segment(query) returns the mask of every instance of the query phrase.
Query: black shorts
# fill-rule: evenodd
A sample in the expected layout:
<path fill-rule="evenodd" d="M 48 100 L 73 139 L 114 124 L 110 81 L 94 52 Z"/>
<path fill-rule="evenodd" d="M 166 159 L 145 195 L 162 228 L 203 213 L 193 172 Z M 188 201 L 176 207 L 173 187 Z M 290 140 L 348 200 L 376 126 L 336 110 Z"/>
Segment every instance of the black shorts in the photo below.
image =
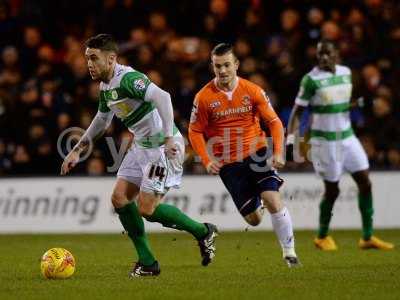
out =
<path fill-rule="evenodd" d="M 266 163 L 267 157 L 267 151 L 265 147 L 255 152 L 257 153 L 256 160 L 250 156 L 246 158 L 241 162 L 235 162 L 222 167 L 219 174 L 225 186 L 231 195 L 234 202 L 241 215 L 245 216 L 255 211 L 261 204 L 260 194 L 265 191 L 279 191 L 280 186 L 283 184 L 283 179 L 280 178 L 275 170 L 270 170 Z"/>

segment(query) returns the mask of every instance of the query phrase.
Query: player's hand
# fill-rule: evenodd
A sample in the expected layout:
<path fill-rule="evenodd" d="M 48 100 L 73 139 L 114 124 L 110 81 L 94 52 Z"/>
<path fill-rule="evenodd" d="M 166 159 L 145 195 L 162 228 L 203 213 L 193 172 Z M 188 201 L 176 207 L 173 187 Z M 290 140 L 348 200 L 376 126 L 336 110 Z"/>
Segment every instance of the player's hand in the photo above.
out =
<path fill-rule="evenodd" d="M 272 158 L 272 165 L 275 169 L 279 169 L 284 167 L 285 163 L 285 161 L 282 154 L 274 154 Z"/>
<path fill-rule="evenodd" d="M 78 162 L 79 162 L 80 154 L 78 151 L 72 150 L 66 157 L 63 162 L 61 167 L 61 171 L 60 173 L 61 175 L 65 175 L 74 167 L 75 167 Z"/>
<path fill-rule="evenodd" d="M 213 161 L 209 162 L 206 168 L 207 172 L 210 174 L 214 175 L 218 175 L 220 170 L 222 166 L 222 164 L 220 162 L 216 161 Z"/>
<path fill-rule="evenodd" d="M 165 153 L 167 157 L 167 158 L 172 159 L 176 158 L 176 156 L 178 152 L 178 148 L 174 141 L 173 137 L 166 137 L 165 140 Z"/>

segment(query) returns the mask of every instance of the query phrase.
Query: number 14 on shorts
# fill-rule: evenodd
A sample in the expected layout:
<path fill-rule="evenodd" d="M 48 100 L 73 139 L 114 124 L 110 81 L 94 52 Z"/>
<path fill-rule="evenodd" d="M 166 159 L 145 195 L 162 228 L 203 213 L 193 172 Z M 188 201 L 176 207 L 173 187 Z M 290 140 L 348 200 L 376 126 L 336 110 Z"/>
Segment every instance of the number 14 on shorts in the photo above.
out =
<path fill-rule="evenodd" d="M 166 172 L 165 167 L 164 167 L 157 165 L 152 164 L 149 171 L 148 176 L 149 179 L 155 179 L 157 176 L 160 181 L 161 181 L 165 178 L 166 174 L 165 174 Z"/>

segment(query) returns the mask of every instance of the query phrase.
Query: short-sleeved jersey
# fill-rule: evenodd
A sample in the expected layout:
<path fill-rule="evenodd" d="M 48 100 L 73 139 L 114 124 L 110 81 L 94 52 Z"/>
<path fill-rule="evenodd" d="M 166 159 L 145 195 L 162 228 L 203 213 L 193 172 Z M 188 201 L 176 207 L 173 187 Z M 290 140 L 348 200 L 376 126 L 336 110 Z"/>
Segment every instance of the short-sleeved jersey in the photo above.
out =
<path fill-rule="evenodd" d="M 310 106 L 312 114 L 311 134 L 311 138 L 322 138 L 329 141 L 343 139 L 353 135 L 350 119 L 350 105 L 352 89 L 351 70 L 344 66 L 336 65 L 336 69 L 335 74 L 320 69 L 316 66 L 307 74 L 303 77 L 295 103 L 300 106 Z"/>
<path fill-rule="evenodd" d="M 214 156 L 220 159 L 225 164 L 237 161 L 248 156 L 263 147 L 267 146 L 265 134 L 260 125 L 260 117 L 264 121 L 269 122 L 278 118 L 270 103 L 269 99 L 261 88 L 257 85 L 249 81 L 238 77 L 237 84 L 233 91 L 227 92 L 218 89 L 215 83 L 215 79 L 211 81 L 200 90 L 195 97 L 190 123 L 190 130 L 202 133 L 208 142 L 208 145 L 212 145 L 212 152 Z"/>
<path fill-rule="evenodd" d="M 135 142 L 143 140 L 142 138 L 149 138 L 162 139 L 162 120 L 157 110 L 151 101 L 145 101 L 146 92 L 151 82 L 143 73 L 139 72 L 128 66 L 116 64 L 113 78 L 107 83 L 101 81 L 100 86 L 99 111 L 105 113 L 112 111 L 135 136 Z"/>

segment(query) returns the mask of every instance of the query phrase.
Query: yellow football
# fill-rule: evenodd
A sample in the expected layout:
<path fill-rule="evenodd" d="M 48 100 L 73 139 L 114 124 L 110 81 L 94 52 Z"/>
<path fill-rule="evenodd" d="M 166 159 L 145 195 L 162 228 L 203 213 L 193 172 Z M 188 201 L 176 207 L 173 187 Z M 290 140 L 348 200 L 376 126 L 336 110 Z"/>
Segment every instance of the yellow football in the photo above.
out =
<path fill-rule="evenodd" d="M 70 277 L 74 274 L 75 268 L 75 260 L 72 254 L 68 250 L 61 248 L 52 248 L 44 253 L 41 259 L 41 272 L 44 277 L 48 279 L 65 279 Z"/>

